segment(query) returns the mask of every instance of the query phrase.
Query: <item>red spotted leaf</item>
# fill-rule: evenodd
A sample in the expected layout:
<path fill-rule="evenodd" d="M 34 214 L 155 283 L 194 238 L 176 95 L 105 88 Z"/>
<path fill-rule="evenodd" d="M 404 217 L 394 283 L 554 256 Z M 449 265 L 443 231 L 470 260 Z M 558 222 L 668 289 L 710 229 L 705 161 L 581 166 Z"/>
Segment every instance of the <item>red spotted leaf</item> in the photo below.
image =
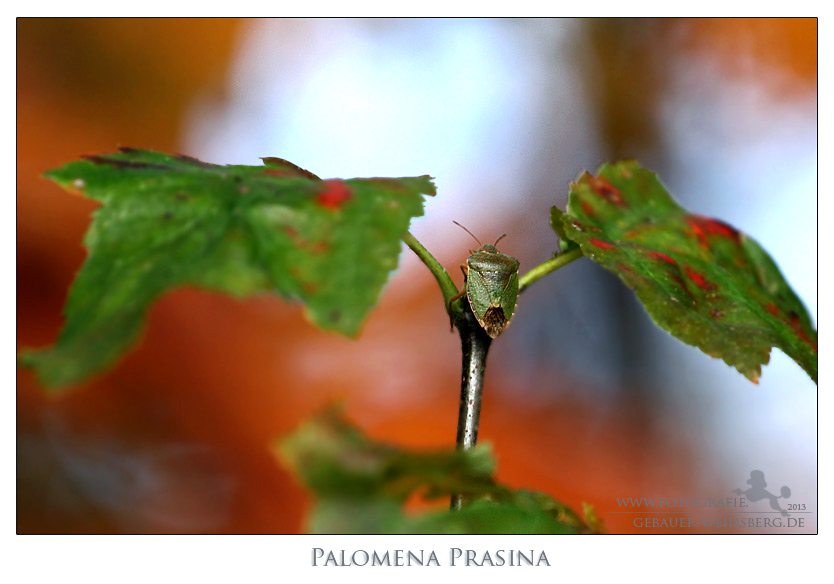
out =
<path fill-rule="evenodd" d="M 45 385 L 71 384 L 115 361 L 136 338 L 150 302 L 175 286 L 192 285 L 240 296 L 266 292 L 303 301 L 309 318 L 320 327 L 355 336 L 397 262 L 402 240 L 412 218 L 423 214 L 423 195 L 435 195 L 435 188 L 429 176 L 389 179 L 324 180 L 280 158 L 264 158 L 264 166 L 225 166 L 206 163 L 190 157 L 125 148 L 114 154 L 92 155 L 46 173 L 47 178 L 102 203 L 84 240 L 89 253 L 71 288 L 65 310 L 66 322 L 54 347 L 22 353 L 20 362 L 35 369 Z"/>
<path fill-rule="evenodd" d="M 561 218 L 566 236 L 580 245 L 584 254 L 620 277 L 636 294 L 656 323 L 679 339 L 723 360 L 755 383 L 761 373 L 761 365 L 768 363 L 771 347 L 777 347 L 793 359 L 816 381 L 817 375 L 817 333 L 803 304 L 790 287 L 771 258 L 753 239 L 721 221 L 689 213 L 675 202 L 655 174 L 642 168 L 635 162 L 602 165 L 595 175 L 583 174 L 572 184 L 566 214 Z"/>

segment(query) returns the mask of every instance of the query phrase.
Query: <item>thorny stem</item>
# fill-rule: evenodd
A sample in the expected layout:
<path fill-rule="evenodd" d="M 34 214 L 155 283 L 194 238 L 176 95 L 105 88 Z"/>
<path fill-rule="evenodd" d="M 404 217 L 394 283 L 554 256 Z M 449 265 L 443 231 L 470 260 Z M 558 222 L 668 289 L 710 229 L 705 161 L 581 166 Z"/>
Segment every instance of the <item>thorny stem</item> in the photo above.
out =
<path fill-rule="evenodd" d="M 550 273 L 562 267 L 579 258 L 583 255 L 582 251 L 579 246 L 559 254 L 533 268 L 519 278 L 519 293 L 525 290 L 529 285 Z"/>

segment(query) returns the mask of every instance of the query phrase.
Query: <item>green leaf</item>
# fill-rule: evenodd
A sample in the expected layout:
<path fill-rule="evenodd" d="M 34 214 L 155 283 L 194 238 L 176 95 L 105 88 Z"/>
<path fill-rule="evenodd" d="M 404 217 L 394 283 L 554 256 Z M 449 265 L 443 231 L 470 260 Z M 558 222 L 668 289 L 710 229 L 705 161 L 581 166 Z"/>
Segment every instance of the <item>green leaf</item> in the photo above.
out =
<path fill-rule="evenodd" d="M 310 530 L 316 533 L 572 533 L 602 531 L 602 526 L 590 510 L 585 515 L 594 522 L 593 530 L 570 509 L 545 495 L 526 491 L 513 491 L 496 483 L 491 477 L 494 465 L 489 449 L 481 445 L 473 451 L 447 450 L 432 452 L 414 452 L 371 441 L 345 420 L 337 409 L 329 409 L 305 423 L 294 433 L 280 442 L 277 448 L 280 457 L 316 496 L 316 505 L 309 520 Z M 474 501 L 455 513 L 431 511 L 417 514 L 404 512 L 403 506 L 410 497 L 417 495 L 428 499 L 449 498 L 454 492 Z"/>
<path fill-rule="evenodd" d="M 191 285 L 241 296 L 267 291 L 304 302 L 308 317 L 320 327 L 355 336 L 370 309 L 374 306 L 390 271 L 396 267 L 401 238 L 407 231 L 411 219 L 423 213 L 422 195 L 435 195 L 435 188 L 430 177 L 324 180 L 282 159 L 264 158 L 265 166 L 219 166 L 187 157 L 126 148 L 117 153 L 91 156 L 46 173 L 45 177 L 102 203 L 84 240 L 89 253 L 72 286 L 65 310 L 66 322 L 54 348 L 22 353 L 19 362 L 36 370 L 42 383 L 52 386 L 73 383 L 115 361 L 137 337 L 149 305 L 164 292 L 176 286 Z"/>
<path fill-rule="evenodd" d="M 577 247 L 576 243 L 572 241 L 567 237 L 562 219 L 564 212 L 554 205 L 551 209 L 550 222 L 552 229 L 556 232 L 559 237 L 560 251 L 564 252 Z"/>
<path fill-rule="evenodd" d="M 636 294 L 656 323 L 679 339 L 723 360 L 754 382 L 760 377 L 762 364 L 768 363 L 771 347 L 778 347 L 799 364 L 815 382 L 817 378 L 817 333 L 803 304 L 787 283 L 772 259 L 753 239 L 722 222 L 687 212 L 675 202 L 655 174 L 642 168 L 635 162 L 622 162 L 613 165 L 603 164 L 594 176 L 584 173 L 572 184 L 566 213 L 562 219 L 565 235 L 580 245 L 583 253 L 621 278 Z"/>

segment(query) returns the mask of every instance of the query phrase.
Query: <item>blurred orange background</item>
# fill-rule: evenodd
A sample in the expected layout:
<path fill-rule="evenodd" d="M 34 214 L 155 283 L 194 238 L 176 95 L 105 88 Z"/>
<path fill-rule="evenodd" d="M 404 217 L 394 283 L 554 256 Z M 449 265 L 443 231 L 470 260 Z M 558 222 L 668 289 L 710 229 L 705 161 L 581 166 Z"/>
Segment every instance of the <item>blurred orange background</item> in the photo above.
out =
<path fill-rule="evenodd" d="M 687 207 L 727 219 L 767 245 L 778 221 L 792 221 L 812 249 L 816 238 L 816 20 L 443 20 L 18 19 L 17 24 L 17 346 L 44 346 L 57 338 L 65 295 L 85 255 L 81 242 L 95 204 L 39 178 L 44 171 L 89 153 L 129 146 L 190 154 L 215 163 L 259 164 L 258 156 L 280 156 L 323 176 L 433 174 L 440 190 L 413 231 L 455 277 L 473 242 L 450 222 L 457 219 L 486 241 L 508 232 L 501 249 L 520 258 L 523 270 L 548 257 L 556 242 L 547 225 L 549 204 L 564 204 L 568 182 L 582 168 L 594 169 L 601 161 L 635 157 L 658 173 Z M 453 445 L 459 395 L 459 348 L 432 277 L 407 250 L 358 341 L 318 331 L 304 319 L 300 306 L 264 297 L 240 301 L 194 289 L 172 291 L 152 307 L 142 341 L 114 369 L 58 396 L 47 395 L 28 370 L 17 372 L 17 527 L 19 533 L 292 533 L 302 531 L 311 499 L 273 456 L 271 443 L 334 399 L 343 402 L 348 416 L 374 438 L 421 448 Z M 546 492 L 570 505 L 591 502 L 611 532 L 675 532 L 635 527 L 632 515 L 618 513 L 617 497 L 726 496 L 763 463 L 776 488 L 785 483 L 814 510 L 805 531 L 816 531 L 816 389 L 798 367 L 776 355 L 757 388 L 723 365 L 657 331 L 625 288 L 583 259 L 522 296 L 514 324 L 491 349 L 479 439 L 493 444 L 502 483 Z M 785 271 L 815 316 L 816 254 Z M 774 256 L 784 268 L 790 253 Z"/>

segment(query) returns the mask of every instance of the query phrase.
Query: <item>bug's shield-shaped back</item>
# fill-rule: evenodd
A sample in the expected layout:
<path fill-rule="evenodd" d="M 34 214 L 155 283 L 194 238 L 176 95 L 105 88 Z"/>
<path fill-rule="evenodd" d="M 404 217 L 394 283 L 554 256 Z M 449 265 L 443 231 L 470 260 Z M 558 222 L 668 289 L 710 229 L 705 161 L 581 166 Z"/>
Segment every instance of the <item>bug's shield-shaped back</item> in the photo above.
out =
<path fill-rule="evenodd" d="M 479 323 L 491 338 L 495 338 L 505 330 L 514 314 L 518 295 L 518 260 L 504 254 L 479 251 L 468 258 L 467 295 L 471 308 Z"/>

